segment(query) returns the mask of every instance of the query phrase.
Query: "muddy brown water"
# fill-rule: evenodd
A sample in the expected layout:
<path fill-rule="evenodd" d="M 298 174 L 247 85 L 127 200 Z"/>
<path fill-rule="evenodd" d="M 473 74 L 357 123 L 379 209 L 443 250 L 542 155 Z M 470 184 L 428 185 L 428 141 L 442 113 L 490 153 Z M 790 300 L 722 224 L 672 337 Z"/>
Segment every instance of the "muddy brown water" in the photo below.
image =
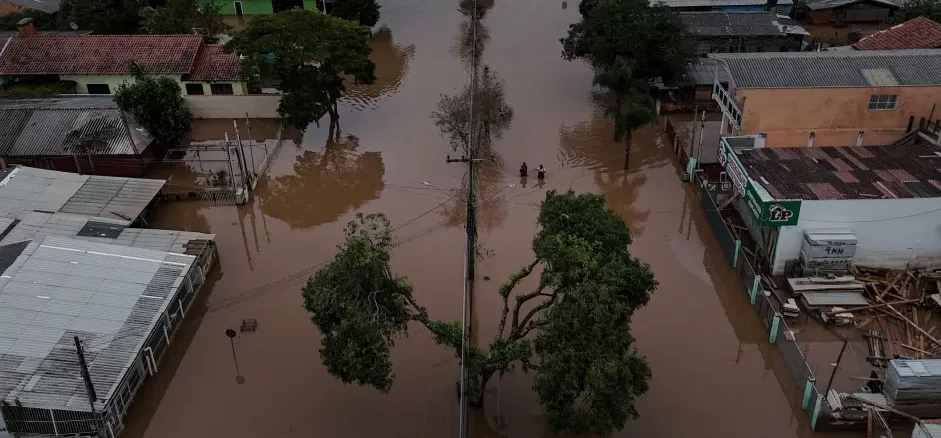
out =
<path fill-rule="evenodd" d="M 374 42 L 379 83 L 354 90 L 341 107 L 342 140 L 326 147 L 327 125 L 309 128 L 297 146 L 286 145 L 247 205 L 239 207 L 181 203 L 163 205 L 153 226 L 216 233 L 221 266 L 162 363 L 155 381 L 143 389 L 129 416 L 125 437 L 457 437 L 456 361 L 451 353 L 435 345 L 418 326 L 397 343 L 393 356 L 396 383 L 390 393 L 340 383 L 327 374 L 318 357 L 319 335 L 301 306 L 299 288 L 304 279 L 334 253 L 346 222 L 357 212 L 386 212 L 396 230 L 395 270 L 413 281 L 417 295 L 435 317 L 457 319 L 461 312 L 463 234 L 461 210 L 446 194 L 422 185 L 426 180 L 450 191 L 461 186 L 466 168 L 443 161 L 451 152 L 428 116 L 441 94 L 458 92 L 468 78 L 461 33 L 467 26 L 455 0 L 385 0 L 380 21 L 386 28 Z M 615 436 L 654 437 L 812 437 L 803 415 L 794 406 L 798 392 L 775 347 L 767 345 L 765 333 L 699 212 L 697 195 L 680 181 L 665 138 L 654 125 L 637 132 L 630 170 L 623 171 L 622 144 L 611 141 L 613 125 L 603 117 L 592 96 L 591 71 L 584 63 L 562 61 L 558 40 L 577 17 L 577 5 L 555 1 L 497 0 L 483 21 L 487 35 L 482 60 L 506 81 L 507 100 L 516 112 L 510 127 L 493 147 L 503 160 L 484 169 L 481 198 L 508 183 L 520 183 L 513 172 L 521 161 L 549 168 L 548 182 L 507 189 L 482 207 L 479 234 L 488 255 L 479 264 L 477 287 L 473 319 L 478 340 L 493 336 L 501 303 L 496 291 L 499 282 L 530 259 L 537 204 L 549 188 L 602 192 L 612 208 L 621 213 L 634 232 L 633 253 L 652 266 L 661 284 L 648 305 L 637 312 L 632 326 L 638 348 L 654 369 L 649 392 L 637 401 L 640 417 Z M 472 437 L 551 437 L 531 389 L 531 375 L 512 373 L 492 381 L 484 409 L 473 412 Z M 238 327 L 243 318 L 257 318 L 259 331 L 240 335 L 235 341 L 241 378 L 239 384 L 225 329 Z M 206 125 L 199 136 L 217 127 Z"/>

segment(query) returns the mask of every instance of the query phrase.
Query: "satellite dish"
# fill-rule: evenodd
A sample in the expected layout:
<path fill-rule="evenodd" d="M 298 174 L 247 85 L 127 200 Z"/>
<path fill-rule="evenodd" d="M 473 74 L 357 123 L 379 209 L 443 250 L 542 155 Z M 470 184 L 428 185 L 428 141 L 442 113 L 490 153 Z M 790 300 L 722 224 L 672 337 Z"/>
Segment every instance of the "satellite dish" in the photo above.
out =
<path fill-rule="evenodd" d="M 69 26 L 72 30 L 78 30 L 79 28 L 79 27 L 75 22 L 71 22 L 70 21 Z"/>

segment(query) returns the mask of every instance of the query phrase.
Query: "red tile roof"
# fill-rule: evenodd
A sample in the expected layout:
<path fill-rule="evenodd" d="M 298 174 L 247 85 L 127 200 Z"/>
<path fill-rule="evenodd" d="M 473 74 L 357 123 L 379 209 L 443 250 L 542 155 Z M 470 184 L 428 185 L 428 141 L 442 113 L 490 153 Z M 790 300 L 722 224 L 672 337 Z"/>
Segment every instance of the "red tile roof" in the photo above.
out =
<path fill-rule="evenodd" d="M 202 40 L 201 35 L 102 35 L 40 36 L 21 38 L 12 38 L 0 57 L 0 75 L 45 75 L 129 74 L 131 63 L 135 62 L 151 74 L 185 74 L 191 72 Z"/>
<path fill-rule="evenodd" d="M 203 45 L 200 49 L 192 70 L 189 74 L 184 76 L 183 80 L 190 81 L 234 81 L 238 80 L 241 69 L 241 62 L 238 55 L 234 53 L 224 53 L 221 45 Z"/>
<path fill-rule="evenodd" d="M 885 30 L 877 32 L 862 39 L 852 46 L 857 50 L 892 50 L 915 49 L 928 49 L 941 48 L 941 24 L 924 17 L 918 17 Z"/>

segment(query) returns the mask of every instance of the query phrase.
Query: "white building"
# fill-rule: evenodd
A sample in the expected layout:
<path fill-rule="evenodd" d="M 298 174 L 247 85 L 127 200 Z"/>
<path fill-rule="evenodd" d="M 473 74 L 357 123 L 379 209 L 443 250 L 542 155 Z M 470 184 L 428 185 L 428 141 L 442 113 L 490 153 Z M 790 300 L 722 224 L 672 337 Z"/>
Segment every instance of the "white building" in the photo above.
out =
<path fill-rule="evenodd" d="M 746 223 L 759 251 L 775 274 L 783 273 L 787 262 L 799 259 L 805 230 L 851 230 L 858 240 L 853 264 L 890 267 L 941 265 L 941 148 L 923 139 L 890 146 L 765 148 L 757 147 L 752 137 L 726 137 L 721 140 L 719 157 L 738 199 L 735 204 Z"/>

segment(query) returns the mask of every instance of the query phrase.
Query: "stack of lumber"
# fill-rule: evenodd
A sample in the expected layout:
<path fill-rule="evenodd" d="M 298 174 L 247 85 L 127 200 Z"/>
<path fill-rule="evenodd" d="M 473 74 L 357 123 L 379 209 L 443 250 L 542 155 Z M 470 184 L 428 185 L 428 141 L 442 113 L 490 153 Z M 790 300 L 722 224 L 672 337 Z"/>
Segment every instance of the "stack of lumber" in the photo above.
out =
<path fill-rule="evenodd" d="M 889 405 L 903 412 L 923 418 L 936 418 L 941 417 L 941 360 L 937 359 L 927 360 L 890 360 L 887 368 L 885 385 L 883 391 Z"/>

